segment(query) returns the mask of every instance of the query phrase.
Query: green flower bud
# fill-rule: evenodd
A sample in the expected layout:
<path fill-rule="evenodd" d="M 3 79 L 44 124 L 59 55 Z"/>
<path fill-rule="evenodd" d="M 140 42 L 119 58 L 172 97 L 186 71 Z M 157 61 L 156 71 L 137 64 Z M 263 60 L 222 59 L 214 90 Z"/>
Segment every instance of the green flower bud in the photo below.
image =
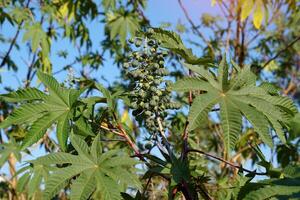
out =
<path fill-rule="evenodd" d="M 156 101 L 152 100 L 151 99 L 150 104 L 151 106 L 155 106 L 157 104 Z"/>
<path fill-rule="evenodd" d="M 134 42 L 134 38 L 131 38 L 127 41 L 129 41 L 129 43 L 133 44 Z"/>
<path fill-rule="evenodd" d="M 150 87 L 150 91 L 155 92 L 157 90 L 156 87 L 152 86 Z"/>
<path fill-rule="evenodd" d="M 135 46 L 138 47 L 140 47 L 142 45 L 142 41 L 140 40 L 136 40 L 135 42 Z"/>
<path fill-rule="evenodd" d="M 150 116 L 151 116 L 152 112 L 151 114 L 151 111 L 147 111 L 146 110 L 145 115 Z"/>
<path fill-rule="evenodd" d="M 123 67 L 126 69 L 130 67 L 130 64 L 126 62 L 126 63 L 123 64 Z"/>
<path fill-rule="evenodd" d="M 131 103 L 130 107 L 131 105 L 131 108 L 136 109 L 138 106 L 136 102 L 132 102 L 134 103 Z"/>

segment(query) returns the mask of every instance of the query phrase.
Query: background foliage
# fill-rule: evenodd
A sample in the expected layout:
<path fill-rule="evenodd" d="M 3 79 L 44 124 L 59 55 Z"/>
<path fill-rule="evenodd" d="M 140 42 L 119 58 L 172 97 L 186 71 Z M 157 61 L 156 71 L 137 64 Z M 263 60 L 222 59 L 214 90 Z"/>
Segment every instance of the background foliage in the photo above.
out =
<path fill-rule="evenodd" d="M 205 1 L 214 12 L 197 12 L 197 18 L 193 17 L 188 1 L 180 0 L 169 2 L 170 8 L 176 4 L 183 18 L 176 23 L 166 21 L 159 24 L 153 23 L 155 17 L 160 16 L 167 18 L 169 13 L 147 14 L 149 0 L 104 0 L 100 1 L 54 0 L 1 0 L 0 5 L 0 76 L 1 80 L 0 111 L 0 198 L 13 200 L 36 199 L 193 199 L 300 199 L 299 139 L 300 129 L 299 99 L 300 69 L 300 2 L 296 0 L 219 0 Z M 117 80 L 111 77 L 117 73 Z"/>

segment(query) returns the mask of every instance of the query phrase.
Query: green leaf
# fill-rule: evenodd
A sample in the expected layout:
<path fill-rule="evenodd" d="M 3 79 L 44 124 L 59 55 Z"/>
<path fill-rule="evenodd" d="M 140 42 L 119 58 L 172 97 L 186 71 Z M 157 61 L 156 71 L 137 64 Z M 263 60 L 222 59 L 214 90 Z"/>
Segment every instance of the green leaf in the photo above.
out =
<path fill-rule="evenodd" d="M 172 90 L 174 90 L 180 92 L 186 92 L 192 90 L 194 90 L 207 91 L 212 89 L 211 85 L 205 81 L 201 79 L 197 78 L 183 78 L 172 85 Z"/>
<path fill-rule="evenodd" d="M 40 71 L 36 72 L 38 77 L 49 91 L 49 95 L 46 94 L 36 89 L 28 88 L 2 95 L 0 97 L 7 101 L 16 102 L 20 101 L 22 104 L 19 108 L 15 109 L 12 114 L 7 117 L 0 125 L 0 128 L 5 128 L 14 125 L 25 125 L 30 127 L 28 132 L 25 137 L 23 142 L 22 149 L 24 149 L 36 142 L 43 136 L 47 129 L 57 122 L 57 136 L 59 144 L 62 150 L 66 150 L 68 136 L 69 134 L 71 121 L 76 113 L 74 111 L 76 106 L 80 105 L 76 103 L 82 93 L 87 88 L 83 88 L 79 90 L 71 89 L 66 89 L 60 86 L 58 82 L 51 76 Z M 82 107 L 85 103 L 81 102 L 80 104 Z"/>
<path fill-rule="evenodd" d="M 109 90 L 107 89 L 102 85 L 98 83 L 96 83 L 96 87 L 103 95 L 106 99 L 107 100 L 108 108 L 112 110 L 114 110 L 115 106 L 114 103 L 113 98 Z"/>
<path fill-rule="evenodd" d="M 93 159 L 94 157 L 96 162 L 99 158 L 100 160 L 100 157 L 102 153 L 102 148 L 100 140 L 100 134 L 99 134 L 94 138 L 91 148 L 91 152 Z"/>
<path fill-rule="evenodd" d="M 255 108 L 251 107 L 248 105 L 241 102 L 236 99 L 233 101 L 235 105 L 239 107 L 241 111 L 247 119 L 252 125 L 254 129 L 259 135 L 266 144 L 272 148 L 273 147 L 273 143 L 272 138 L 270 135 L 268 127 L 268 121 L 265 116 L 261 113 L 260 112 L 256 112 Z"/>
<path fill-rule="evenodd" d="M 138 31 L 140 27 L 138 17 L 137 19 L 136 15 L 130 13 L 124 14 L 120 12 L 117 13 L 113 13 L 116 15 L 112 17 L 112 20 L 109 20 L 108 25 L 111 30 L 110 31 L 110 36 L 112 40 L 118 36 L 123 47 L 125 46 L 126 42 L 127 34 L 130 33 L 132 37 L 133 36 L 134 36 L 137 31 Z"/>
<path fill-rule="evenodd" d="M 0 95 L 0 97 L 4 99 L 4 101 L 11 102 L 31 101 L 34 100 L 43 100 L 47 98 L 48 96 L 39 90 L 35 88 L 25 88 L 27 89 L 22 89 L 15 91 L 17 92 L 12 92 L 8 94 L 6 94 Z"/>
<path fill-rule="evenodd" d="M 207 80 L 213 87 L 218 88 L 219 88 L 219 85 L 217 81 L 216 82 L 216 78 L 213 73 L 210 72 L 210 70 L 206 69 L 202 66 L 197 66 L 184 63 L 184 66 L 189 69 L 201 76 L 201 78 Z"/>
<path fill-rule="evenodd" d="M 70 166 L 65 168 L 59 169 L 53 172 L 50 176 L 46 183 L 46 188 L 43 194 L 44 199 L 51 199 L 67 184 L 69 180 L 83 171 L 92 168 L 90 167 L 84 166 L 86 167 L 81 166 L 73 165 L 75 166 Z"/>
<path fill-rule="evenodd" d="M 26 172 L 28 173 L 25 173 L 18 179 L 16 191 L 21 193 L 21 192 L 25 191 L 25 188 L 30 178 L 30 173 Z"/>
<path fill-rule="evenodd" d="M 67 91 L 64 91 L 62 87 L 60 87 L 59 83 L 51 76 L 47 74 L 40 71 L 38 71 L 37 74 L 38 77 L 41 82 L 49 89 L 49 93 L 50 95 L 49 100 L 51 100 L 62 105 L 66 105 L 69 106 L 69 100 L 68 96 Z"/>
<path fill-rule="evenodd" d="M 54 153 L 41 157 L 31 162 L 34 166 L 42 164 L 49 167 L 59 165 L 61 167 L 55 167 L 51 171 L 50 175 L 46 182 L 46 188 L 43 193 L 45 199 L 50 199 L 54 196 L 72 180 L 71 192 L 70 195 L 72 199 L 86 199 L 92 195 L 94 197 L 99 200 L 99 194 L 102 199 L 120 199 L 120 192 L 125 190 L 128 186 L 140 188 L 140 183 L 136 175 L 136 170 L 134 167 L 137 163 L 135 160 L 121 153 L 119 149 L 101 154 L 101 152 L 97 152 L 100 148 L 100 136 L 98 135 L 94 140 L 90 149 L 85 141 L 79 138 L 79 136 L 72 134 L 71 137 L 71 143 L 79 155 L 74 155 L 62 152 Z"/>
<path fill-rule="evenodd" d="M 259 86 L 256 85 L 256 76 L 251 71 L 250 66 L 239 67 L 236 63 L 231 62 L 233 66 L 231 75 L 229 76 L 230 69 L 225 60 L 225 55 L 217 71 L 212 72 L 200 66 L 196 66 L 185 64 L 185 67 L 197 73 L 200 77 L 185 78 L 174 84 L 173 89 L 180 91 L 188 91 L 201 90 L 205 92 L 195 97 L 188 116 L 189 125 L 188 129 L 193 130 L 202 125 L 202 123 L 207 117 L 212 107 L 219 103 L 223 133 L 224 145 L 230 156 L 230 151 L 235 145 L 237 138 L 241 131 L 242 115 L 251 123 L 254 129 L 259 135 L 263 142 L 272 147 L 273 144 L 270 132 L 270 128 L 274 129 L 280 139 L 285 142 L 285 136 L 284 129 L 289 128 L 289 120 L 298 112 L 292 100 L 287 97 L 279 96 L 277 90 L 269 84 L 263 83 Z M 173 40 L 177 40 L 175 36 Z"/>
<path fill-rule="evenodd" d="M 208 113 L 213 106 L 217 103 L 221 96 L 217 93 L 209 92 L 210 93 L 205 93 L 195 98 L 191 107 L 190 112 L 188 117 L 189 125 L 188 129 L 191 130 L 193 130 L 201 125 L 201 124 L 207 117 Z"/>
<path fill-rule="evenodd" d="M 264 187 L 254 191 L 248 193 L 243 200 L 266 200 L 272 198 L 270 197 L 288 196 L 292 197 L 292 195 L 299 195 L 300 193 L 300 187 L 298 186 L 285 186 L 279 185 L 281 186 L 274 185 L 272 186 Z"/>
<path fill-rule="evenodd" d="M 226 61 L 226 55 L 224 54 L 222 58 L 221 62 L 219 66 L 218 75 L 218 80 L 221 85 L 222 90 L 225 91 L 227 90 L 228 86 L 228 69 L 229 71 L 228 65 Z"/>
<path fill-rule="evenodd" d="M 72 134 L 70 138 L 72 145 L 78 153 L 80 156 L 84 157 L 87 161 L 92 160 L 92 158 L 90 154 L 89 153 L 89 148 L 85 141 L 80 138 L 77 136 L 73 134 Z"/>
<path fill-rule="evenodd" d="M 291 133 L 292 132 L 294 136 L 299 136 L 300 134 L 300 113 L 297 113 L 291 120 L 290 118 L 289 124 L 291 129 Z"/>
<path fill-rule="evenodd" d="M 66 151 L 67 149 L 67 141 L 70 130 L 70 120 L 69 116 L 70 114 L 69 112 L 65 112 L 62 116 L 59 117 L 57 125 L 57 135 L 58 143 L 63 151 Z"/>
<path fill-rule="evenodd" d="M 220 113 L 222 126 L 223 132 L 224 142 L 227 155 L 228 154 L 229 154 L 234 147 L 235 145 L 242 128 L 242 116 L 239 110 L 231 101 L 226 98 L 223 98 L 220 103 Z"/>
<path fill-rule="evenodd" d="M 208 63 L 212 60 L 208 58 L 198 58 L 194 56 L 191 49 L 187 49 L 184 45 L 179 35 L 174 32 L 165 30 L 158 28 L 153 28 L 154 31 L 153 36 L 156 40 L 160 40 L 162 42 L 161 46 L 170 50 L 179 55 L 184 59 L 186 63 L 191 64 L 206 64 Z"/>
<path fill-rule="evenodd" d="M 66 164 L 72 164 L 70 163 L 77 164 L 83 164 L 81 159 L 80 158 L 80 157 L 73 155 L 69 153 L 59 152 L 55 152 L 57 153 L 53 153 L 37 158 L 36 160 L 30 161 L 32 163 L 36 165 L 46 165 L 61 164 L 59 165 Z"/>
<path fill-rule="evenodd" d="M 35 120 L 38 118 L 43 116 L 47 114 L 47 113 L 51 108 L 50 106 L 43 103 L 36 103 L 38 104 L 28 103 L 30 104 L 25 104 L 21 106 L 17 109 L 10 115 L 1 123 L 0 124 L 0 128 L 5 128 L 10 126 L 13 125 L 25 124 L 26 122 L 30 122 Z"/>
<path fill-rule="evenodd" d="M 70 199 L 73 200 L 84 200 L 89 199 L 89 198 L 96 188 L 95 181 L 95 172 L 93 171 L 91 172 L 87 172 L 83 173 L 72 183 L 71 188 L 72 193 L 71 194 Z"/>
<path fill-rule="evenodd" d="M 121 199 L 121 196 L 119 188 L 117 184 L 109 177 L 107 177 L 102 174 L 97 174 L 96 176 L 98 188 L 101 189 L 96 191 L 101 200 L 117 200 Z"/>
<path fill-rule="evenodd" d="M 35 121 L 26 135 L 23 141 L 21 148 L 23 150 L 29 146 L 30 146 L 38 141 L 45 133 L 50 126 L 57 121 L 57 120 L 63 112 L 58 112 L 54 113 L 50 113 L 42 117 Z"/>
<path fill-rule="evenodd" d="M 42 51 L 43 51 L 44 55 L 46 55 L 49 53 L 50 49 L 50 40 L 49 40 L 47 35 L 46 32 L 44 32 L 40 23 L 35 23 L 32 25 L 26 25 L 25 28 L 26 32 L 25 32 L 23 37 L 23 41 L 30 40 L 31 42 L 31 47 L 34 53 L 35 53 L 40 46 Z"/>

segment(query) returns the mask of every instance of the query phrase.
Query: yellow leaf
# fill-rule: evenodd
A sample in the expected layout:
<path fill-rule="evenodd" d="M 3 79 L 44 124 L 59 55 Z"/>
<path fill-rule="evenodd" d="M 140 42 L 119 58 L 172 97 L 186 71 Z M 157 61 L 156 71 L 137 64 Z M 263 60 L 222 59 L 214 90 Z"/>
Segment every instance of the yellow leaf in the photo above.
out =
<path fill-rule="evenodd" d="M 216 2 L 216 0 L 212 0 L 211 2 L 211 6 L 215 6 Z"/>
<path fill-rule="evenodd" d="M 130 129 L 133 129 L 133 123 L 129 115 L 128 110 L 125 110 L 122 115 L 121 120 L 121 122 L 126 124 Z"/>
<path fill-rule="evenodd" d="M 270 72 L 272 72 L 278 69 L 279 67 L 275 61 L 273 60 L 263 69 Z"/>
<path fill-rule="evenodd" d="M 64 18 L 68 15 L 68 2 L 65 2 L 61 7 L 60 5 L 59 12 Z"/>
<path fill-rule="evenodd" d="M 72 2 L 68 1 L 66 2 L 59 8 L 59 12 L 64 19 L 68 19 L 68 21 L 71 21 L 74 17 L 75 8 Z"/>
<path fill-rule="evenodd" d="M 256 0 L 256 6 L 254 12 L 253 19 L 253 23 L 255 27 L 255 28 L 259 29 L 262 23 L 264 15 L 263 9 L 264 7 L 262 0 Z"/>
<path fill-rule="evenodd" d="M 241 20 L 244 21 L 250 14 L 253 9 L 254 3 L 254 1 L 252 0 L 242 0 L 241 3 Z"/>

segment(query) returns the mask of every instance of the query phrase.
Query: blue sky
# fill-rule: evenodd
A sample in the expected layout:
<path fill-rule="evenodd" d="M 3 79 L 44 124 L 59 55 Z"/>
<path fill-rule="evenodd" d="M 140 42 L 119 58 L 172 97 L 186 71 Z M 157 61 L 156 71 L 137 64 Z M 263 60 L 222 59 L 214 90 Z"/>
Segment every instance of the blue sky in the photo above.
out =
<path fill-rule="evenodd" d="M 174 24 L 178 22 L 188 25 L 183 13 L 179 6 L 177 0 L 148 0 L 148 7 L 145 12 L 145 14 L 151 21 L 152 26 L 158 26 L 162 23 L 167 22 Z M 19 51 L 15 49 L 11 52 L 18 66 L 21 66 L 18 71 L 16 76 L 11 72 L 1 69 L 2 84 L 0 84 L 0 92 L 3 93 L 3 88 L 7 86 L 16 89 L 23 86 L 22 80 L 24 80 L 26 75 L 27 69 L 26 63 L 29 63 L 31 59 L 27 54 L 25 45 L 19 45 L 22 47 Z M 53 41 L 51 52 L 51 61 L 53 65 L 53 72 L 54 72 L 62 68 L 65 64 L 69 64 L 74 56 L 78 53 L 75 47 L 66 40 Z M 201 14 L 206 13 L 216 14 L 221 12 L 220 11 L 217 6 L 213 7 L 212 8 L 210 0 L 182 0 L 185 6 L 189 12 L 192 19 L 197 23 Z M 104 66 L 100 68 L 97 72 L 93 73 L 93 77 L 97 78 L 106 85 L 109 84 L 99 78 L 103 76 L 111 83 L 114 81 L 118 80 L 119 72 L 117 68 L 113 63 L 113 60 L 106 53 L 105 58 Z M 104 38 L 104 26 L 98 21 L 93 21 L 90 25 L 91 36 L 94 44 L 92 49 L 101 51 L 99 43 Z M 11 27 L 7 22 L 4 26 L 0 27 L 0 34 L 2 34 L 6 37 L 13 37 L 17 29 Z M 55 54 L 60 50 L 68 51 L 69 55 L 66 59 L 60 58 Z M 56 77 L 59 81 L 63 81 L 67 78 L 67 73 L 60 73 Z M 194 40 L 198 42 L 201 41 L 197 38 L 193 37 L 188 33 L 184 35 L 184 39 Z M 0 48 L 2 53 L 6 52 L 9 45 L 0 43 Z M 40 150 L 34 152 L 33 156 L 35 157 L 43 154 L 45 151 Z M 193 48 L 195 54 L 201 55 L 201 50 Z M 17 41 L 22 43 L 22 31 Z M 36 79 L 31 86 L 37 85 Z M 7 172 L 7 165 L 2 170 Z M 203 32 L 204 35 L 210 34 L 207 32 Z M 268 152 L 269 148 L 262 151 Z M 249 168 L 249 163 L 245 165 Z M 80 65 L 75 68 L 80 68 Z M 270 156 L 270 153 L 266 154 Z"/>

